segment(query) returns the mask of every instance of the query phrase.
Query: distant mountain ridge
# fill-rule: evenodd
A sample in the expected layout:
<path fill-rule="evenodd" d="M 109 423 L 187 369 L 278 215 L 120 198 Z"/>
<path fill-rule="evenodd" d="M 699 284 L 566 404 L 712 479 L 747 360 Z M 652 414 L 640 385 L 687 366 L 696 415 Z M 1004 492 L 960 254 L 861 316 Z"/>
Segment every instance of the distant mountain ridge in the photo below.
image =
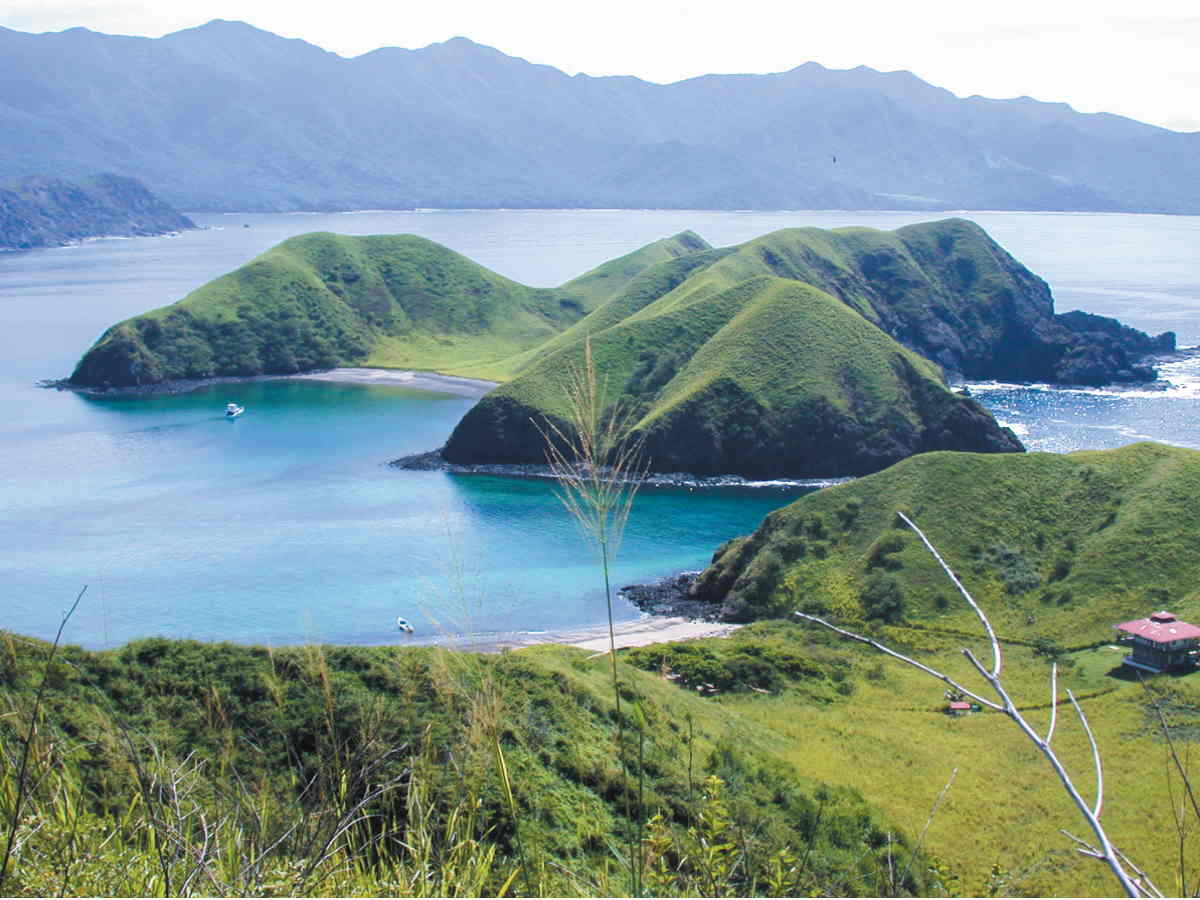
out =
<path fill-rule="evenodd" d="M 1181 134 L 1113 115 L 1076 113 L 1065 105 L 1016 100 L 961 99 L 906 72 L 834 71 L 813 63 L 769 75 L 709 75 L 663 86 L 628 77 L 573 76 L 458 38 L 418 50 L 384 48 L 350 59 L 237 22 L 218 20 L 156 39 L 103 35 L 80 28 L 41 36 L 0 28 L 0 180 L 45 171 L 72 177 L 102 169 L 137 176 L 178 208 L 197 210 L 272 210 L 433 207 L 540 207 L 1053 209 L 1200 213 L 1200 133 Z"/>
<path fill-rule="evenodd" d="M 75 182 L 42 176 L 30 176 L 0 186 L 0 249 L 26 249 L 61 245 L 97 236 L 137 236 L 156 235 L 196 228 L 195 224 L 152 194 L 136 179 L 109 174 L 100 174 Z"/>

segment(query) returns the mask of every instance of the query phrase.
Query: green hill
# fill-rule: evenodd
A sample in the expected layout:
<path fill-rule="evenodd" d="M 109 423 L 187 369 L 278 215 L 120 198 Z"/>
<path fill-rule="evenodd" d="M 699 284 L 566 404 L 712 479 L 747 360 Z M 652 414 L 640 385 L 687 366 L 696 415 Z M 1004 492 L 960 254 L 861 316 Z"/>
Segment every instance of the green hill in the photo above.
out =
<path fill-rule="evenodd" d="M 9 880 L 0 879 L 5 895 L 146 896 L 204 894 L 218 896 L 621 896 L 630 892 L 623 855 L 642 824 L 648 883 L 656 895 L 875 895 L 929 891 L 928 864 L 913 854 L 910 841 L 851 790 L 825 787 L 775 759 L 779 739 L 660 677 L 621 665 L 626 773 L 615 751 L 616 726 L 608 661 L 571 649 L 549 646 L 496 655 L 459 654 L 431 648 L 306 647 L 274 649 L 151 639 L 96 654 L 67 646 L 47 668 L 46 645 L 4 633 L 0 648 L 0 759 L 15 761 L 43 676 L 47 672 L 28 797 Z M 780 685 L 795 684 L 828 706 L 846 703 L 849 666 L 792 649 Z M 17 764 L 0 766 L 6 830 L 19 780 Z"/>
<path fill-rule="evenodd" d="M 322 233 L 295 237 L 174 304 L 116 324 L 87 352 L 68 381 L 78 386 L 125 387 L 226 375 L 285 374 L 350 364 L 426 370 L 507 381 L 466 416 L 445 447 L 446 460 L 463 463 L 543 462 L 540 419 L 561 423 L 565 406 L 562 375 L 581 364 L 584 342 L 590 339 L 612 403 L 633 409 L 654 470 L 797 477 L 866 474 L 920 451 L 1013 452 L 1023 448 L 980 405 L 946 390 L 942 369 L 978 377 L 1097 383 L 1153 377 L 1136 359 L 1172 343 L 1170 334 L 1153 339 L 1113 320 L 1082 314 L 1055 316 L 1049 289 L 971 221 L 948 219 L 885 232 L 864 228 L 782 230 L 733 247 L 714 249 L 690 231 L 656 242 L 554 288 L 530 288 L 498 275 L 439 245 L 415 236 L 348 237 Z"/>
<path fill-rule="evenodd" d="M 573 328 L 571 336 L 581 335 L 595 319 L 602 323 L 589 334 L 597 370 L 637 412 L 635 432 L 644 437 L 648 462 L 653 470 L 719 474 L 814 476 L 857 474 L 877 470 L 909 454 L 933 449 L 1020 451 L 1020 444 L 973 401 L 947 391 L 935 366 L 904 348 L 843 303 L 799 281 L 760 275 L 726 286 L 719 263 L 703 269 L 652 301 L 641 290 L 648 282 L 666 287 L 688 260 L 649 269 L 629 290 Z M 545 456 L 538 420 L 551 420 L 563 428 L 569 412 L 560 373 L 582 365 L 583 342 L 578 339 L 531 361 L 518 377 L 489 394 L 461 420 L 442 453 L 451 462 L 540 462 Z"/>
<path fill-rule="evenodd" d="M 994 456 L 939 452 L 915 457 L 868 477 L 817 492 L 769 515 L 752 535 L 723 544 L 693 589 L 699 598 L 722 605 L 725 617 L 738 620 L 784 615 L 796 608 L 843 618 L 917 622 L 976 631 L 971 615 L 915 535 L 894 517 L 902 509 L 918 523 L 1008 639 L 1079 646 L 1113 638 L 1113 625 L 1167 606 L 1186 619 L 1200 619 L 1200 543 L 1200 452 L 1147 443 L 1112 450 Z"/>
<path fill-rule="evenodd" d="M 317 232 L 289 239 L 238 269 L 203 286 L 175 304 L 129 319 L 110 328 L 82 359 L 69 380 L 75 385 L 121 387 L 224 375 L 286 374 L 347 364 L 418 368 L 490 377 L 504 376 L 503 361 L 548 339 L 581 318 L 650 264 L 708 246 L 691 232 L 660 241 L 606 264 L 557 289 L 536 289 L 517 284 L 436 243 L 411 235 L 354 237 Z"/>

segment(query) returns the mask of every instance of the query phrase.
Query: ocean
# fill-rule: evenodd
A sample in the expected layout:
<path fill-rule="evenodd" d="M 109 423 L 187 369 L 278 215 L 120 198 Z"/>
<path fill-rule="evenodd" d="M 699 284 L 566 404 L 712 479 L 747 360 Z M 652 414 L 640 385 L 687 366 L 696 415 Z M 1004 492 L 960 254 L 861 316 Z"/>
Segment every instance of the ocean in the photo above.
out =
<path fill-rule="evenodd" d="M 597 559 L 544 481 L 396 471 L 386 461 L 439 446 L 473 400 L 398 386 L 283 380 L 220 384 L 180 395 L 98 398 L 39 388 L 38 379 L 63 377 L 108 324 L 170 302 L 293 234 L 322 230 L 353 234 L 412 232 L 440 242 L 509 277 L 533 285 L 553 285 L 656 239 L 691 228 L 716 245 L 735 243 L 781 227 L 861 225 L 888 228 L 931 218 L 929 214 L 875 212 L 427 211 L 270 215 L 193 215 L 205 229 L 169 237 L 96 240 L 65 248 L 0 254 L 0 397 L 8 414 L 0 422 L 0 579 L 5 591 L 0 628 L 52 638 L 64 610 L 86 584 L 87 591 L 64 639 L 98 649 L 153 635 L 280 645 L 311 641 L 368 644 L 396 642 L 396 616 L 414 623 L 417 642 L 560 631 L 601 623 L 605 614 Z M 1052 286 L 1059 312 L 1083 308 L 1149 331 L 1175 330 L 1182 346 L 1200 345 L 1200 218 L 1145 215 L 965 212 Z M 970 389 L 1034 450 L 1061 452 L 1151 440 L 1200 448 L 1200 358 L 1164 364 L 1162 384 L 1150 388 L 1075 391 L 1032 385 L 972 384 Z M 765 513 L 798 497 L 804 488 L 645 488 L 640 494 L 614 572 L 617 585 L 702 567 L 721 542 L 754 529 Z M 231 422 L 221 414 L 226 402 L 243 404 L 248 413 Z M 621 604 L 618 617 L 633 618 L 638 611 Z"/>

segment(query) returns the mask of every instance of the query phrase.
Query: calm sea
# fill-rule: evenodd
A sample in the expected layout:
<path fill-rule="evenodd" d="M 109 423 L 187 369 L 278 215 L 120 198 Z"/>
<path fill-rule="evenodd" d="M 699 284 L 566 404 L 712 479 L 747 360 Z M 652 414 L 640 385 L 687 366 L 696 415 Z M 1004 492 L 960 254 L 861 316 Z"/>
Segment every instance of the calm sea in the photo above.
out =
<path fill-rule="evenodd" d="M 96 648 L 150 635 L 282 644 L 309 640 L 376 644 L 396 640 L 395 616 L 414 622 L 418 637 L 560 630 L 599 623 L 605 613 L 595 560 L 544 482 L 392 471 L 385 460 L 440 445 L 471 400 L 396 387 L 285 381 L 233 384 L 177 396 L 96 399 L 34 387 L 38 379 L 63 376 L 108 324 L 174 300 L 291 235 L 318 229 L 354 234 L 411 232 L 439 241 L 517 281 L 552 286 L 640 245 L 689 228 L 721 246 L 786 226 L 863 224 L 891 229 L 929 216 L 903 213 L 601 211 L 438 211 L 279 215 L 196 215 L 205 230 L 173 237 L 93 241 L 71 248 L 0 254 L 0 570 L 0 628 L 52 637 L 62 611 L 86 583 L 87 595 L 66 638 Z M 1183 345 L 1200 345 L 1200 217 L 966 212 L 1052 285 L 1060 312 L 1076 308 L 1118 317 L 1146 331 L 1176 330 Z M 1034 449 L 1061 451 L 1151 439 L 1200 448 L 1200 364 L 1189 361 L 1167 367 L 1167 389 L 1081 392 L 1006 385 L 974 385 L 978 395 Z M 702 567 L 720 542 L 751 530 L 767 511 L 798 496 L 797 489 L 645 490 L 639 497 L 616 568 L 618 584 Z M 229 400 L 246 405 L 247 414 L 231 423 L 220 414 Z"/>

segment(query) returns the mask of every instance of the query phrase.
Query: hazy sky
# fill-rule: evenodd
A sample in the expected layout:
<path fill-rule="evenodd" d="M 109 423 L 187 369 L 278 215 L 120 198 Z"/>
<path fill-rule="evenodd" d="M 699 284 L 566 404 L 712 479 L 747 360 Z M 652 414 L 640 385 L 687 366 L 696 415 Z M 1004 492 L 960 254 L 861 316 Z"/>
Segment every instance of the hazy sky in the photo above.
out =
<path fill-rule="evenodd" d="M 626 74 L 664 83 L 707 73 L 784 71 L 811 59 L 835 69 L 865 65 L 882 70 L 906 69 L 961 96 L 1010 97 L 1028 95 L 1040 100 L 1066 102 L 1083 112 L 1109 111 L 1178 130 L 1200 130 L 1200 2 L 1196 0 L 1090 0 L 1008 0 L 1000 4 L 969 0 L 739 0 L 598 0 L 589 4 L 564 0 L 339 0 L 333 3 L 306 3 L 302 0 L 5 0 L 0 5 L 0 25 L 24 31 L 52 31 L 80 25 L 102 32 L 155 37 L 216 18 L 237 19 L 287 37 L 296 37 L 348 57 L 385 45 L 416 48 L 460 35 L 530 61 L 594 75 Z"/>

